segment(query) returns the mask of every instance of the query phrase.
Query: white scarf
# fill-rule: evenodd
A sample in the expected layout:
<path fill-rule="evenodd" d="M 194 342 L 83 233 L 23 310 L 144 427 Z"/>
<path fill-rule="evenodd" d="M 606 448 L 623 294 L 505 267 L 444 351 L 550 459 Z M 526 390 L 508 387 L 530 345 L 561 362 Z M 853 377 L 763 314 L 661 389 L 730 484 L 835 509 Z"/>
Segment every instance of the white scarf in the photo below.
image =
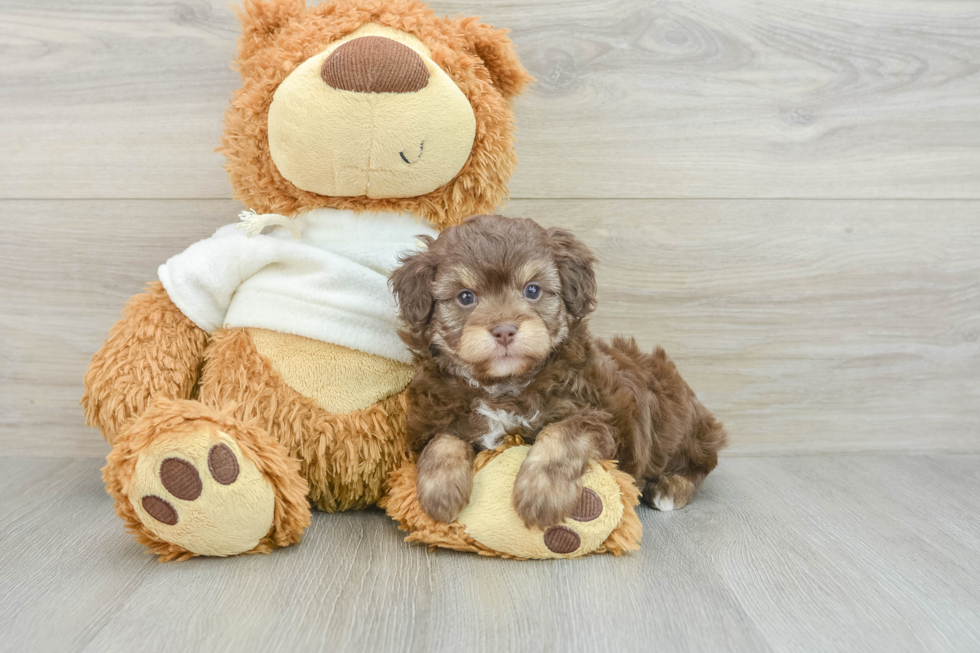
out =
<path fill-rule="evenodd" d="M 397 308 L 386 281 L 389 273 L 396 267 L 399 255 L 419 248 L 418 234 L 437 236 L 437 232 L 426 223 L 404 214 L 384 213 L 360 213 L 318 208 L 293 219 L 274 214 L 242 213 L 242 224 L 223 226 L 211 238 L 197 242 L 159 267 L 158 275 L 171 300 L 192 322 L 209 333 L 223 327 L 255 327 L 303 336 L 407 363 L 412 359 L 397 335 Z M 262 233 L 264 227 L 286 227 Z"/>

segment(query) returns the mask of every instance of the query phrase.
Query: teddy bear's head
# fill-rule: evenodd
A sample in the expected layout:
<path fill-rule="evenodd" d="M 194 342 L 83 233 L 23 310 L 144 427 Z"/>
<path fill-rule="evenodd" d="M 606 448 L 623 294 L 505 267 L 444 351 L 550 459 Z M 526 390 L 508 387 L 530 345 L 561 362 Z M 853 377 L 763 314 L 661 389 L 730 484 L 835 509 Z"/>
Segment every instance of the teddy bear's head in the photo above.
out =
<path fill-rule="evenodd" d="M 245 0 L 239 12 L 243 25 L 236 58 L 243 82 L 226 113 L 221 148 L 237 199 L 258 211 L 294 215 L 317 208 L 412 212 L 441 227 L 457 223 L 470 214 L 490 212 L 507 196 L 506 185 L 516 164 L 510 100 L 532 79 L 522 67 L 504 30 L 496 30 L 471 18 L 440 18 L 417 0 L 339 0 L 308 8 L 303 0 Z"/>

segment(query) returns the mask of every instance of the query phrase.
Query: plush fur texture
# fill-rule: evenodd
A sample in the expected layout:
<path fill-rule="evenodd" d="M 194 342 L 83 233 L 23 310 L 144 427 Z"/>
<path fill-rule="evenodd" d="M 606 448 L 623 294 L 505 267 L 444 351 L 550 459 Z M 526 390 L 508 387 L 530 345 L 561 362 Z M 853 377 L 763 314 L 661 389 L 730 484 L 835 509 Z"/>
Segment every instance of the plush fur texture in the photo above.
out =
<path fill-rule="evenodd" d="M 476 119 L 473 107 L 453 79 L 428 56 L 429 49 L 413 35 L 370 22 L 297 67 L 278 87 L 269 108 L 268 127 L 270 154 L 280 175 L 300 189 L 326 196 L 367 196 L 373 198 L 402 198 L 426 195 L 453 180 L 471 156 L 476 132 Z M 400 92 L 369 92 L 335 88 L 327 80 L 334 77 L 329 71 L 339 58 L 344 61 L 337 66 L 350 69 L 351 77 L 345 85 L 370 87 L 376 84 L 411 83 L 418 68 L 428 74 L 420 89 Z M 409 56 L 393 60 L 382 54 L 399 48 Z M 297 125 L 311 125 L 314 129 L 297 129 Z"/>
<path fill-rule="evenodd" d="M 292 215 L 318 207 L 361 210 L 406 212 L 425 218 L 441 228 L 456 223 L 468 215 L 492 210 L 507 196 L 507 184 L 515 166 L 513 118 L 510 101 L 531 79 L 517 58 L 505 30 L 496 30 L 471 18 L 439 18 L 427 6 L 414 0 L 341 0 L 306 8 L 304 0 L 282 0 L 274 3 L 246 0 L 239 13 L 243 26 L 237 60 L 243 83 L 226 112 L 221 151 L 238 200 L 259 212 Z M 272 160 L 268 146 L 267 118 L 274 90 L 297 66 L 325 49 L 332 42 L 371 22 L 416 36 L 430 49 L 432 60 L 453 79 L 471 103 L 476 117 L 476 137 L 470 157 L 454 180 L 422 196 L 406 198 L 329 197 L 301 190 L 282 177 Z"/>
<path fill-rule="evenodd" d="M 198 554 L 161 539 L 141 522 L 131 502 L 140 498 L 131 496 L 130 491 L 140 454 L 160 438 L 179 439 L 183 435 L 190 435 L 199 428 L 216 428 L 232 436 L 245 456 L 257 466 L 260 472 L 272 486 L 276 495 L 273 524 L 269 532 L 249 553 L 267 553 L 275 548 L 298 542 L 310 522 L 310 512 L 306 498 L 308 486 L 298 474 L 298 464 L 282 446 L 257 427 L 193 401 L 176 401 L 160 397 L 156 399 L 142 415 L 121 432 L 103 470 L 103 476 L 107 490 L 115 501 L 115 511 L 138 542 L 159 556 L 160 561 L 185 560 Z"/>
<path fill-rule="evenodd" d="M 569 232 L 559 229 L 545 230 L 532 221 L 479 215 L 441 233 L 424 251 L 408 256 L 391 278 L 406 327 L 401 335 L 416 355 L 417 372 L 409 388 L 409 445 L 425 459 L 431 442 L 446 450 L 449 437 L 476 448 L 486 445 L 485 435 L 503 415 L 513 416 L 507 432 L 535 442 L 516 479 L 513 505 L 528 527 L 547 528 L 568 518 L 582 491 L 580 478 L 590 461 L 612 458 L 646 490 L 647 502 L 681 508 L 693 495 L 693 491 L 717 463 L 717 451 L 725 445 L 726 433 L 683 380 L 661 348 L 650 354 L 641 352 L 633 339 L 598 340 L 589 333 L 585 317 L 594 308 L 596 288 L 592 253 Z M 417 479 L 423 510 L 437 518 L 458 513 L 467 501 L 465 476 L 471 472 L 467 460 L 459 455 L 430 460 Z M 513 333 L 507 342 L 497 339 L 493 329 L 505 323 Z M 432 481 L 451 479 L 441 494 L 434 491 L 424 472 L 434 475 Z M 466 338 L 482 338 L 483 348 L 467 347 Z M 529 332 L 534 345 L 521 344 L 524 333 Z M 542 330 L 549 336 L 544 348 L 539 345 Z M 669 481 L 680 476 L 686 483 Z"/>
<path fill-rule="evenodd" d="M 167 429 L 186 430 L 185 422 L 208 420 L 219 425 L 246 451 L 275 487 L 277 500 L 276 513 L 290 515 L 281 519 L 284 535 L 269 535 L 252 552 L 266 552 L 298 541 L 309 520 L 306 495 L 322 511 L 331 512 L 364 507 L 376 503 L 385 492 L 387 476 L 407 459 L 404 392 L 390 396 L 366 408 L 343 414 L 332 414 L 319 407 L 314 399 L 302 396 L 286 384 L 268 359 L 259 354 L 246 329 L 225 329 L 213 335 L 203 355 L 203 371 L 180 356 L 157 359 L 156 342 L 175 343 L 175 332 L 196 334 L 159 286 L 152 283 L 147 292 L 131 301 L 126 318 L 114 327 L 109 343 L 95 356 L 86 379 L 86 409 L 114 445 L 104 470 L 107 489 L 116 501 L 116 510 L 136 539 L 164 561 L 188 558 L 196 554 L 159 538 L 141 524 L 127 497 L 138 455 L 157 438 L 174 436 Z M 143 387 L 129 385 L 134 378 L 119 374 L 145 374 L 151 382 L 173 374 L 175 360 L 181 363 L 181 385 L 168 385 L 135 420 L 131 416 L 145 400 Z M 193 389 L 199 401 L 171 401 L 174 394 L 190 397 Z M 306 522 L 296 515 L 306 509 Z M 182 351 L 173 345 L 166 351 Z"/>
<path fill-rule="evenodd" d="M 394 472 L 389 479 L 390 488 L 381 505 L 391 517 L 397 520 L 401 529 L 408 532 L 405 541 L 430 545 L 431 550 L 438 547 L 476 553 L 480 555 L 524 560 L 538 556 L 537 547 L 528 546 L 522 554 L 505 552 L 485 545 L 468 533 L 466 526 L 458 521 L 448 523 L 434 519 L 424 512 L 418 499 L 417 490 L 418 467 L 410 461 Z M 639 549 L 642 533 L 642 526 L 634 508 L 639 502 L 639 493 L 630 475 L 616 469 L 612 461 L 602 461 L 600 465 L 602 470 L 611 477 L 618 488 L 618 496 L 611 499 L 622 502 L 622 518 L 599 546 L 589 551 L 548 557 L 575 557 L 585 554 L 611 553 L 617 556 Z M 500 446 L 492 450 L 481 451 L 472 462 L 473 475 L 477 475 L 491 462 L 507 450 L 525 444 L 520 437 L 507 437 Z M 533 532 L 529 532 L 527 540 L 535 537 Z"/>
<path fill-rule="evenodd" d="M 243 81 L 227 110 L 221 148 L 235 194 L 249 209 L 292 216 L 320 207 L 408 213 L 442 227 L 455 224 L 471 213 L 487 211 L 503 200 L 516 161 L 510 101 L 530 80 L 505 33 L 468 18 L 439 18 L 423 4 L 412 0 L 339 0 L 308 8 L 303 0 L 245 0 L 238 11 L 242 26 L 236 63 Z M 376 385 L 383 391 L 372 395 L 363 377 L 356 380 L 359 396 L 383 397 L 371 405 L 344 413 L 328 411 L 289 385 L 257 348 L 246 329 L 220 329 L 209 335 L 181 313 L 158 281 L 132 299 L 101 350 L 94 355 L 86 377 L 83 403 L 88 423 L 98 427 L 114 448 L 103 474 L 110 492 L 117 500 L 117 510 L 140 541 L 164 559 L 186 558 L 194 553 L 160 539 L 142 525 L 125 496 L 141 451 L 164 437 L 178 437 L 191 424 L 203 421 L 219 425 L 260 469 L 276 491 L 275 526 L 253 551 L 262 552 L 297 541 L 309 518 L 301 515 L 308 499 L 325 512 L 369 506 L 384 496 L 387 475 L 408 460 L 404 391 L 388 389 L 405 375 L 398 371 Z M 340 38 L 370 23 L 404 32 L 421 41 L 435 62 L 454 82 L 472 106 L 477 130 L 469 158 L 454 179 L 423 196 L 403 198 L 329 197 L 300 190 L 282 177 L 272 160 L 268 140 L 268 111 L 277 87 L 296 68 Z M 317 386 L 306 383 L 308 393 L 326 396 Z M 279 352 L 283 361 L 297 352 Z"/>
<path fill-rule="evenodd" d="M 114 445 L 122 430 L 145 411 L 154 397 L 163 397 L 172 399 L 189 398 L 198 380 L 201 362 L 208 340 L 207 334 L 179 311 L 170 299 L 160 281 L 149 283 L 144 292 L 131 298 L 123 312 L 123 318 L 114 325 L 103 348 L 94 356 L 84 378 L 84 393 L 82 399 L 87 423 L 100 429 L 107 441 Z"/>
<path fill-rule="evenodd" d="M 342 414 L 364 409 L 392 395 L 400 393 L 407 385 L 413 373 L 412 367 L 401 362 L 305 337 L 264 329 L 248 328 L 247 332 L 260 355 L 268 360 L 286 384 L 300 394 L 315 400 L 318 406 L 329 413 Z M 340 378 L 349 380 L 341 385 L 335 381 Z"/>
<path fill-rule="evenodd" d="M 289 455 L 298 460 L 300 473 L 310 484 L 309 497 L 320 510 L 330 512 L 367 507 L 377 502 L 385 491 L 387 475 L 407 459 L 404 392 L 392 395 L 364 409 L 344 414 L 332 414 L 320 408 L 314 399 L 301 395 L 284 383 L 267 358 L 260 355 L 246 329 L 229 329 L 216 333 L 208 350 L 201 379 L 200 399 L 214 406 L 228 406 L 236 418 L 258 424 L 284 446 Z"/>

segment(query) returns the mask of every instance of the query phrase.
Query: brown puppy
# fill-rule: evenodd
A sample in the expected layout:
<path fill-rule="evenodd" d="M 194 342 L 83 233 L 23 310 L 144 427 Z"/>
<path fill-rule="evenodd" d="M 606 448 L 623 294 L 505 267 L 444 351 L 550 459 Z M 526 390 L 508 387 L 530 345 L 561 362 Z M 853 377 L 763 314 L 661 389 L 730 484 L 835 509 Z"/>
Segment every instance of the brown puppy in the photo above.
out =
<path fill-rule="evenodd" d="M 662 511 L 683 507 L 692 499 L 703 478 L 717 465 L 717 451 L 727 443 L 724 429 L 701 404 L 660 347 L 653 354 L 641 353 L 633 339 L 617 338 L 610 343 L 592 337 L 584 319 L 595 307 L 594 256 L 573 234 L 559 228 L 544 229 L 531 220 L 476 215 L 441 232 L 437 240 L 426 239 L 428 250 L 406 256 L 390 278 L 405 326 L 400 335 L 414 353 L 417 369 L 408 391 L 408 437 L 418 460 L 417 496 L 424 511 L 435 519 L 451 523 L 468 501 L 472 485 L 472 463 L 475 449 L 496 447 L 505 434 L 518 434 L 533 445 L 519 472 L 514 489 L 514 507 L 528 527 L 548 528 L 571 515 L 582 492 L 581 479 L 590 460 L 617 459 L 621 469 L 633 475 L 643 490 L 643 500 Z"/>

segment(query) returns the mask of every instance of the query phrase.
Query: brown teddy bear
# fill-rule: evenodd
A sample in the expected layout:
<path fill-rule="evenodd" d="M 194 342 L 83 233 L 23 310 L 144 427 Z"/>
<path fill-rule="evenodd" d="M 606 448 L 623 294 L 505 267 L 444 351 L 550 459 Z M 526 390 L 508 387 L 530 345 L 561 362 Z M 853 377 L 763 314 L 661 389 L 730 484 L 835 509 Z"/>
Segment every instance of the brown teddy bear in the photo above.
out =
<path fill-rule="evenodd" d="M 236 60 L 243 81 L 227 111 L 221 148 L 237 199 L 249 207 L 240 224 L 228 225 L 160 266 L 159 279 L 132 298 L 87 372 L 83 400 L 87 419 L 113 445 L 103 475 L 117 512 L 139 541 L 164 560 L 264 552 L 299 541 L 310 521 L 310 502 L 326 513 L 377 504 L 388 490 L 388 477 L 401 484 L 388 509 L 417 540 L 492 554 L 539 558 L 535 533 L 516 536 L 536 543 L 511 546 L 473 545 L 463 525 L 432 525 L 415 512 L 408 486 L 413 468 L 406 449 L 403 391 L 412 375 L 409 355 L 397 336 L 397 313 L 386 281 L 400 254 L 419 245 L 415 237 L 457 223 L 470 214 L 491 212 L 504 198 L 516 161 L 510 101 L 530 80 L 505 34 L 471 18 L 441 18 L 415 0 L 339 0 L 307 9 L 304 0 L 246 0 L 239 13 L 243 26 Z M 595 545 L 561 555 L 634 548 L 639 524 L 602 526 Z M 608 514 L 629 516 L 636 498 L 618 485 L 602 494 L 604 502 L 626 507 Z M 493 519 L 482 519 L 484 531 L 495 531 Z M 510 484 L 505 473 L 489 485 Z"/>

